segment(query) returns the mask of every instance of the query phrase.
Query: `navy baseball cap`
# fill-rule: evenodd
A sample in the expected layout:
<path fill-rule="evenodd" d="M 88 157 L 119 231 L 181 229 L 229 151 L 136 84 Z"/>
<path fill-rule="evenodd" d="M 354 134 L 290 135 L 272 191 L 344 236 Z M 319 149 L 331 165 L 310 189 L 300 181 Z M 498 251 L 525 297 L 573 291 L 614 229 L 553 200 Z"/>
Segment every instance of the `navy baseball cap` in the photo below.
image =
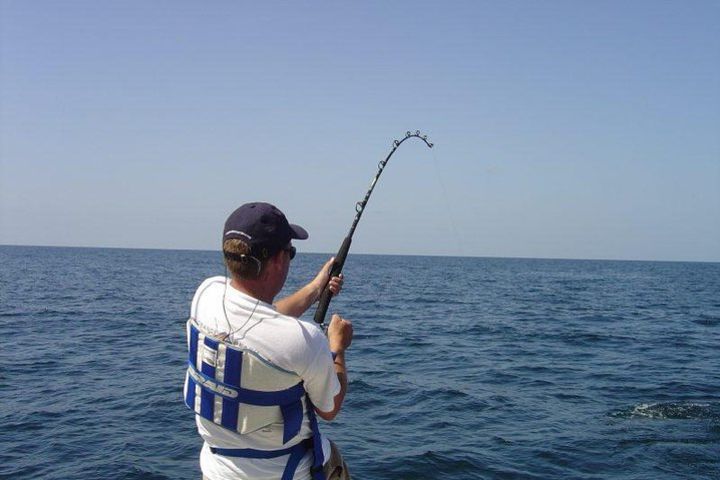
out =
<path fill-rule="evenodd" d="M 304 240 L 309 236 L 305 229 L 297 225 L 289 224 L 284 214 L 276 207 L 268 203 L 260 202 L 255 202 L 242 205 L 229 215 L 225 223 L 223 235 L 223 241 L 230 239 L 241 239 L 251 247 L 251 256 L 263 261 L 272 256 L 284 247 L 293 239 Z"/>

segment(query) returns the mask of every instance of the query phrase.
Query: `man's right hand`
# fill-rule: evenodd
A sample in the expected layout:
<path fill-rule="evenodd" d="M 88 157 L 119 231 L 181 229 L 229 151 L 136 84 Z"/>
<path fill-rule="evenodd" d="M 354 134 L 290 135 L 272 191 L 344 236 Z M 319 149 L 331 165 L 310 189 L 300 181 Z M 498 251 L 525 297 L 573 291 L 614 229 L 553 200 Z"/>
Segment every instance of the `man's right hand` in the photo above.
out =
<path fill-rule="evenodd" d="M 333 314 L 328 330 L 328 338 L 330 350 L 336 353 L 343 353 L 351 344 L 353 336 L 353 330 L 352 321 L 344 319 L 338 314 Z"/>

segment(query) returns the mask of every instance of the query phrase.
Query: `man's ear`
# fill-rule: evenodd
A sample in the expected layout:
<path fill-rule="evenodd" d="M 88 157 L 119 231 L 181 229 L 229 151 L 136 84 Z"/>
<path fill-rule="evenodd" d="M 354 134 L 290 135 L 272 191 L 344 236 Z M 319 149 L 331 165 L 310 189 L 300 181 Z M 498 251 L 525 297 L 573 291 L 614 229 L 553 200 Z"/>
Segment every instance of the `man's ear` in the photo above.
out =
<path fill-rule="evenodd" d="M 282 266 L 282 260 L 281 256 L 284 252 L 281 250 L 267 260 L 261 276 L 265 279 L 270 273 L 274 273 L 281 270 Z"/>

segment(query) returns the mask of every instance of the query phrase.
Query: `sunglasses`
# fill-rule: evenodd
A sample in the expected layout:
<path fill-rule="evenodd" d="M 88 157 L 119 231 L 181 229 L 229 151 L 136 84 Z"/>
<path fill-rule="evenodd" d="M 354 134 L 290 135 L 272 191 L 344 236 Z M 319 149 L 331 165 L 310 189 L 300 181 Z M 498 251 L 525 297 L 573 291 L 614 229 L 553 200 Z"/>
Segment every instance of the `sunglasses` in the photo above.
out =
<path fill-rule="evenodd" d="M 288 252 L 290 259 L 291 260 L 293 260 L 295 258 L 297 250 L 296 251 L 296 247 L 292 246 L 288 246 L 288 247 L 283 248 L 283 251 Z"/>

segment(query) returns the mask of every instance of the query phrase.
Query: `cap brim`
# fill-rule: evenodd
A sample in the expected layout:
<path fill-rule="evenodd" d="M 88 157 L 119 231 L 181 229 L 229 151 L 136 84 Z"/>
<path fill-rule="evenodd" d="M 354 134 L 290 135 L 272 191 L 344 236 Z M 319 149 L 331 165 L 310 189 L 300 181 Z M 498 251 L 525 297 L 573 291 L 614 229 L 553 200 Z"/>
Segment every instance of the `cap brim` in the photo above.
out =
<path fill-rule="evenodd" d="M 289 224 L 292 235 L 291 238 L 293 239 L 304 240 L 310 237 L 307 231 L 303 228 L 297 225 L 291 224 Z"/>

